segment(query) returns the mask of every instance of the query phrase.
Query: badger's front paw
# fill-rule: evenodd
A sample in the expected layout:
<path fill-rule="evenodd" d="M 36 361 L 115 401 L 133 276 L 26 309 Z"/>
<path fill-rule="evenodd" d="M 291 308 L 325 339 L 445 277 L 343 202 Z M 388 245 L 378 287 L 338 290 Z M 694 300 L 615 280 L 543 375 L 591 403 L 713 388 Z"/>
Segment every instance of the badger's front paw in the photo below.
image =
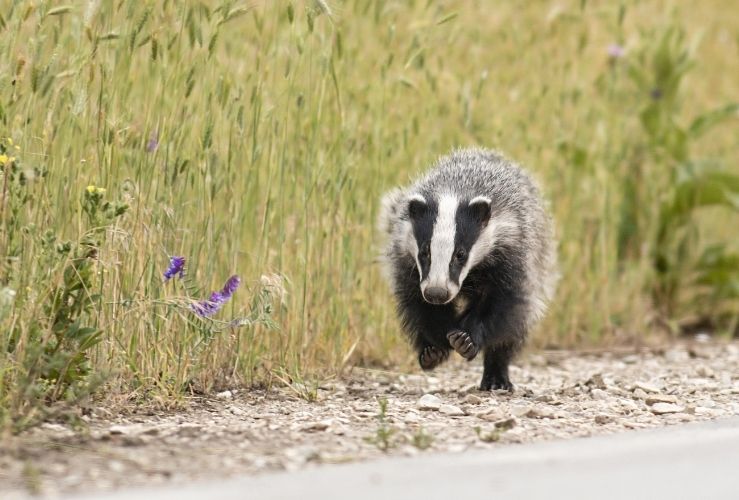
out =
<path fill-rule="evenodd" d="M 447 338 L 452 348 L 463 357 L 468 360 L 472 360 L 478 353 L 480 349 L 479 348 L 468 333 L 458 330 L 447 333 Z"/>
<path fill-rule="evenodd" d="M 419 364 L 423 370 L 430 370 L 441 364 L 448 356 L 449 352 L 448 350 L 440 349 L 432 345 L 428 345 L 422 349 L 419 355 Z"/>

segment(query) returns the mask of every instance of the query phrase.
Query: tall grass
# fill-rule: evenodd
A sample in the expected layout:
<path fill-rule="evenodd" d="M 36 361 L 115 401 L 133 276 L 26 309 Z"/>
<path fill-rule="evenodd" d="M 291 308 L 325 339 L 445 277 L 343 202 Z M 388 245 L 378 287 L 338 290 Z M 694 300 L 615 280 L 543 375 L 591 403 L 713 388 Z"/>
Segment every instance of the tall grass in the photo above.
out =
<path fill-rule="evenodd" d="M 401 364 L 409 361 L 376 260 L 377 242 L 374 226 L 378 198 L 385 189 L 411 178 L 452 147 L 475 144 L 500 148 L 535 172 L 551 202 L 558 227 L 563 278 L 553 310 L 533 341 L 539 345 L 571 345 L 634 340 L 708 319 L 715 329 L 736 328 L 738 284 L 731 264 L 737 249 L 737 215 L 724 207 L 693 210 L 700 205 L 737 205 L 736 166 L 736 110 L 704 115 L 736 98 L 738 13 L 730 0 L 705 1 L 697 12 L 676 2 L 452 2 L 348 0 L 344 2 L 263 1 L 149 2 L 78 1 L 66 3 L 16 1 L 0 11 L 0 123 L 6 160 L 3 170 L 0 378 L 0 419 L 25 423 L 93 392 L 104 379 L 109 391 L 137 398 L 153 394 L 167 399 L 232 383 L 297 382 L 353 364 Z M 699 188 L 679 203 L 675 189 L 688 165 L 712 163 L 724 198 L 703 204 Z M 236 272 L 245 283 L 215 320 L 200 319 L 188 307 L 189 301 L 203 298 Z M 163 283 L 161 274 L 174 254 L 187 257 L 186 277 Z M 688 125 L 701 115 L 707 131 L 700 139 Z"/>

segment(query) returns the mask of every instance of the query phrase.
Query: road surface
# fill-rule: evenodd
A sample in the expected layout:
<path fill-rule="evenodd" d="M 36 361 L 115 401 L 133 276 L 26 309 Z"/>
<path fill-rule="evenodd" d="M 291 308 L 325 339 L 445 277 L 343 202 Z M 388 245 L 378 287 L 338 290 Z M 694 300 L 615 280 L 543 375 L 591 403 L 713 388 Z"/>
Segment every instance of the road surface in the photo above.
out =
<path fill-rule="evenodd" d="M 739 499 L 739 417 L 714 422 L 682 425 L 657 430 L 629 432 L 606 436 L 522 445 L 510 445 L 489 451 L 454 454 L 432 454 L 409 458 L 397 458 L 354 464 L 318 466 L 312 469 L 158 488 L 123 491 L 108 495 L 80 496 L 69 498 L 104 498 L 110 500 L 156 499 L 160 500 L 243 499 L 357 500 L 368 499 L 476 499 L 480 498 L 653 499 Z"/>

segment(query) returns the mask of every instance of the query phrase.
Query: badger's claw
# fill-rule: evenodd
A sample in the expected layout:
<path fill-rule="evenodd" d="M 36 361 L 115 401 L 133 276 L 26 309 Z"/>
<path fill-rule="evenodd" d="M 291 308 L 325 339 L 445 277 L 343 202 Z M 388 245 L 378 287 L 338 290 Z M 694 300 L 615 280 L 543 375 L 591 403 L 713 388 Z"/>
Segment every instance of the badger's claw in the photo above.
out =
<path fill-rule="evenodd" d="M 458 330 L 447 333 L 447 338 L 449 341 L 452 348 L 459 354 L 467 360 L 473 360 L 479 351 L 479 348 L 468 333 Z"/>
<path fill-rule="evenodd" d="M 431 345 L 430 345 L 423 348 L 419 355 L 419 364 L 423 370 L 430 370 L 441 364 L 448 357 L 449 351 L 441 349 Z"/>

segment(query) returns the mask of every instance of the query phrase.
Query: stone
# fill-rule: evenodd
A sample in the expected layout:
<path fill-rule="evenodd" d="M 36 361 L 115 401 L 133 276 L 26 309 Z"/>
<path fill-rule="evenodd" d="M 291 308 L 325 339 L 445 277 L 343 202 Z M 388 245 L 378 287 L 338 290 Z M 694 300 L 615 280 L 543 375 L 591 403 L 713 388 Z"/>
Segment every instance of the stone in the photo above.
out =
<path fill-rule="evenodd" d="M 216 398 L 221 399 L 229 399 L 233 398 L 233 392 L 229 390 L 225 390 L 227 391 L 223 391 L 216 394 Z"/>
<path fill-rule="evenodd" d="M 503 430 L 507 430 L 511 429 L 517 425 L 517 421 L 515 417 L 507 417 L 509 418 L 499 420 L 494 423 L 494 426 L 498 429 Z"/>
<path fill-rule="evenodd" d="M 638 381 L 634 383 L 634 390 L 639 389 L 647 393 L 660 393 L 660 388 L 655 385 L 656 384 L 645 382 Z"/>
<path fill-rule="evenodd" d="M 714 417 L 723 415 L 724 411 L 720 409 L 697 406 L 693 409 L 692 413 L 696 415 Z"/>
<path fill-rule="evenodd" d="M 235 406 L 231 406 L 230 408 L 229 406 L 229 412 L 234 415 L 237 416 L 242 416 L 246 414 L 246 412 L 240 408 Z"/>
<path fill-rule="evenodd" d="M 621 361 L 626 364 L 630 365 L 638 363 L 641 359 L 640 356 L 633 354 L 629 355 L 627 355 L 622 358 Z"/>
<path fill-rule="evenodd" d="M 505 418 L 504 412 L 498 408 L 489 408 L 475 414 L 478 418 L 486 421 L 493 422 L 499 421 Z"/>
<path fill-rule="evenodd" d="M 638 398 L 639 399 L 646 399 L 648 396 L 646 392 L 639 388 L 636 388 L 633 393 L 634 397 Z"/>
<path fill-rule="evenodd" d="M 635 411 L 639 409 L 639 407 L 633 400 L 627 399 L 619 399 L 619 404 L 621 405 L 622 409 L 628 412 L 630 412 Z"/>
<path fill-rule="evenodd" d="M 647 396 L 645 400 L 646 404 L 650 406 L 660 402 L 665 403 L 674 403 L 674 404 L 678 403 L 678 399 L 673 395 L 657 394 L 653 394 Z"/>
<path fill-rule="evenodd" d="M 329 428 L 332 422 L 330 419 L 327 420 L 318 421 L 309 423 L 301 427 L 302 432 L 317 432 L 324 431 Z"/>
<path fill-rule="evenodd" d="M 596 373 L 590 377 L 586 383 L 586 385 L 592 386 L 599 389 L 606 389 L 606 383 L 601 373 Z"/>
<path fill-rule="evenodd" d="M 407 423 L 418 423 L 421 419 L 419 415 L 418 414 L 409 412 L 404 417 L 404 422 Z"/>
<path fill-rule="evenodd" d="M 110 435 L 126 435 L 131 434 L 132 430 L 130 426 L 116 425 L 110 426 L 109 431 L 108 431 Z"/>
<path fill-rule="evenodd" d="M 717 403 L 713 400 L 709 398 L 704 398 L 697 401 L 696 400 L 696 405 L 699 406 L 707 408 L 715 408 Z"/>
<path fill-rule="evenodd" d="M 522 412 L 521 416 L 534 419 L 552 418 L 556 418 L 554 411 L 546 407 L 531 407 Z"/>
<path fill-rule="evenodd" d="M 442 404 L 442 400 L 436 396 L 432 394 L 424 394 L 418 401 L 417 405 L 418 409 L 425 410 L 439 410 Z"/>
<path fill-rule="evenodd" d="M 659 415 L 663 415 L 677 413 L 681 413 L 685 411 L 685 407 L 672 403 L 659 402 L 652 405 L 650 409 L 654 414 Z"/>
<path fill-rule="evenodd" d="M 614 421 L 614 419 L 612 416 L 605 414 L 599 414 L 594 417 L 594 420 L 596 424 L 603 425 Z"/>
<path fill-rule="evenodd" d="M 459 391 L 459 393 L 463 394 L 467 394 L 477 392 L 480 385 L 476 384 L 470 384 L 463 386 Z"/>
<path fill-rule="evenodd" d="M 467 394 L 464 399 L 464 403 L 470 404 L 477 405 L 481 404 L 484 401 L 480 397 L 474 394 Z"/>
<path fill-rule="evenodd" d="M 541 402 L 552 404 L 556 404 L 557 400 L 555 396 L 550 393 L 546 393 L 540 395 L 535 398 L 536 401 Z"/>
<path fill-rule="evenodd" d="M 595 388 L 591 390 L 591 397 L 596 400 L 605 400 L 609 398 L 609 396 L 607 392 L 601 389 Z"/>
<path fill-rule="evenodd" d="M 450 404 L 441 404 L 439 408 L 439 412 L 449 416 L 461 416 L 466 415 L 464 411 L 458 407 Z"/>

